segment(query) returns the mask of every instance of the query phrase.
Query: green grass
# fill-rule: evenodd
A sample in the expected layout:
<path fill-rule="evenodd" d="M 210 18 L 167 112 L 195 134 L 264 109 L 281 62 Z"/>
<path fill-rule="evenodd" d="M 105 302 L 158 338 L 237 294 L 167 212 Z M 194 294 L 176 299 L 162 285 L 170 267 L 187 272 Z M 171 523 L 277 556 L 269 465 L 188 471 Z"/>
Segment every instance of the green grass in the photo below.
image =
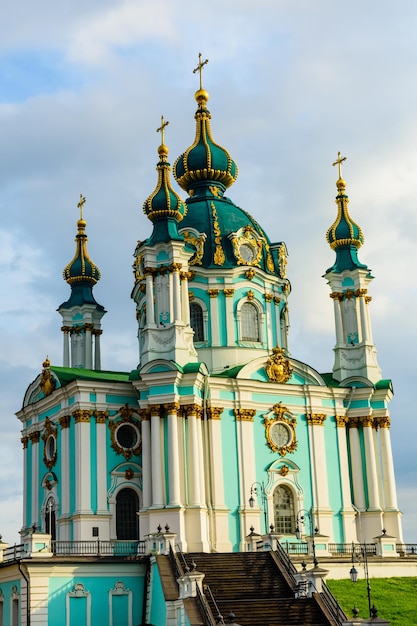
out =
<path fill-rule="evenodd" d="M 417 626 L 417 578 L 409 577 L 394 577 L 392 578 L 376 578 L 370 579 L 371 593 L 371 601 L 378 610 L 378 617 L 390 621 L 392 626 Z M 352 609 L 355 605 L 359 610 L 359 617 L 363 619 L 369 619 L 366 581 L 362 579 L 353 584 L 350 580 L 326 580 L 327 585 L 347 615 L 352 616 Z"/>

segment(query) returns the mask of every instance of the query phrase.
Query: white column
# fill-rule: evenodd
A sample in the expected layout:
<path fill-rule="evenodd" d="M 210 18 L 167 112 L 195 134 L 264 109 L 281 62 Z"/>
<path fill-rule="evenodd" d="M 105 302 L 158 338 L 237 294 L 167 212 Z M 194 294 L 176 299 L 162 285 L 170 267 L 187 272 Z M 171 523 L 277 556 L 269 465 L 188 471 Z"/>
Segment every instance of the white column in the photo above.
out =
<path fill-rule="evenodd" d="M 73 412 L 75 420 L 75 441 L 76 483 L 75 506 L 78 513 L 91 513 L 91 476 L 90 423 L 90 412 L 87 410 L 79 409 Z M 76 537 L 77 540 L 82 537 Z"/>
<path fill-rule="evenodd" d="M 343 344 L 347 342 L 344 336 L 342 318 L 340 306 L 340 300 L 338 292 L 334 292 L 330 294 L 333 300 L 334 304 L 335 329 L 336 335 L 336 344 Z"/>
<path fill-rule="evenodd" d="M 31 507 L 30 524 L 34 523 L 39 524 L 39 452 L 39 447 L 40 431 L 35 431 L 29 434 L 29 438 L 31 442 L 31 476 L 32 490 Z"/>
<path fill-rule="evenodd" d="M 101 362 L 100 341 L 100 337 L 103 331 L 99 329 L 95 329 L 93 332 L 95 337 L 95 350 L 94 369 L 97 370 L 101 370 Z"/>
<path fill-rule="evenodd" d="M 354 504 L 361 511 L 365 510 L 365 504 L 364 483 L 362 467 L 362 459 L 358 428 L 358 418 L 350 418 L 349 423 L 349 435 L 351 464 L 351 468 L 353 487 Z"/>
<path fill-rule="evenodd" d="M 348 418 L 344 416 L 336 416 L 339 457 L 340 470 L 342 503 L 343 508 L 351 508 L 351 494 L 349 476 L 349 469 L 347 449 L 346 425 L 348 422 Z"/>
<path fill-rule="evenodd" d="M 182 314 L 182 318 L 185 326 L 190 326 L 190 311 L 188 287 L 188 272 L 181 272 L 181 292 Z"/>
<path fill-rule="evenodd" d="M 312 473 L 313 485 L 313 507 L 320 511 L 321 508 L 329 509 L 329 493 L 327 476 L 326 457 L 324 434 L 324 423 L 326 418 L 325 414 L 308 413 L 307 416 L 310 445 L 310 464 Z"/>
<path fill-rule="evenodd" d="M 60 453 L 58 457 L 60 461 L 61 471 L 61 516 L 64 517 L 70 515 L 70 480 L 71 476 L 70 469 L 69 444 L 69 440 L 71 416 L 69 415 L 65 415 L 58 419 L 61 427 L 60 438 Z M 69 537 L 65 537 L 65 539 L 69 539 Z"/>
<path fill-rule="evenodd" d="M 385 509 L 389 509 L 398 510 L 398 505 L 397 500 L 392 450 L 390 436 L 390 421 L 388 416 L 384 418 L 379 418 L 378 422 L 380 429 L 380 441 L 383 472 L 383 482 L 385 502 Z"/>
<path fill-rule="evenodd" d="M 151 413 L 151 456 L 152 478 L 152 507 L 163 507 L 163 464 L 161 438 L 161 430 L 160 405 L 155 405 L 150 407 Z"/>
<path fill-rule="evenodd" d="M 205 481 L 204 460 L 203 439 L 202 416 L 202 411 L 197 411 L 197 424 L 196 422 L 197 430 L 198 456 L 199 464 L 198 469 L 199 473 L 200 487 L 200 506 L 206 506 L 206 490 Z"/>
<path fill-rule="evenodd" d="M 150 421 L 149 416 L 146 410 L 141 410 L 140 413 L 142 418 L 141 422 L 142 442 L 142 488 L 143 508 L 145 509 L 151 507 L 152 483 L 151 460 L 151 438 Z"/>
<path fill-rule="evenodd" d="M 372 429 L 373 425 L 373 420 L 372 416 L 365 416 L 360 418 L 363 428 L 364 443 L 366 462 L 366 471 L 368 491 L 368 508 L 371 510 L 379 510 L 380 508 L 377 470 L 375 460 L 376 459 Z"/>
<path fill-rule="evenodd" d="M 97 515 L 108 513 L 107 498 L 107 465 L 106 442 L 107 419 L 108 415 L 106 411 L 95 411 L 96 431 L 96 470 L 97 492 Z"/>
<path fill-rule="evenodd" d="M 234 289 L 230 288 L 224 288 L 225 299 L 225 303 L 226 325 L 227 336 L 226 340 L 229 347 L 235 345 L 235 324 L 233 312 L 233 297 Z"/>
<path fill-rule="evenodd" d="M 73 327 L 71 330 L 71 367 L 75 367 L 76 363 L 76 342 L 77 336 Z"/>
<path fill-rule="evenodd" d="M 179 271 L 182 264 L 176 263 L 172 265 L 172 272 L 173 294 L 173 318 L 172 322 L 182 321 L 181 293 L 180 292 L 180 280 Z"/>
<path fill-rule="evenodd" d="M 212 346 L 219 346 L 220 344 L 219 322 L 218 307 L 218 295 L 219 289 L 208 289 L 207 292 L 209 296 L 210 300 L 210 312 L 211 334 Z"/>
<path fill-rule="evenodd" d="M 28 446 L 29 436 L 24 436 L 20 439 L 23 446 L 23 495 L 24 493 L 23 502 L 23 526 L 30 526 L 30 521 L 28 518 L 27 502 L 28 476 Z"/>
<path fill-rule="evenodd" d="M 275 307 L 272 307 L 272 294 L 265 294 L 265 309 L 266 317 L 267 339 L 267 349 L 270 350 L 277 345 L 281 344 L 280 330 L 279 332 L 280 327 L 279 323 L 275 325 L 277 330 L 277 340 L 278 341 L 274 342 L 273 337 L 273 318 L 274 312 Z"/>
<path fill-rule="evenodd" d="M 211 407 L 208 410 L 209 444 L 209 451 L 208 468 L 211 475 L 209 481 L 211 486 L 212 502 L 213 508 L 221 508 L 225 506 L 224 497 L 224 481 L 228 479 L 224 476 L 223 467 L 222 441 L 221 434 L 221 415 L 223 408 Z"/>
<path fill-rule="evenodd" d="M 93 365 L 92 342 L 92 328 L 93 328 L 92 324 L 85 324 L 84 327 L 84 367 L 87 369 L 92 369 Z"/>
<path fill-rule="evenodd" d="M 146 322 L 147 326 L 155 324 L 154 296 L 154 288 L 152 271 L 148 268 L 145 272 L 146 280 Z"/>
<path fill-rule="evenodd" d="M 180 493 L 179 449 L 178 438 L 178 415 L 179 405 L 174 403 L 164 406 L 167 412 L 168 428 L 168 469 L 169 491 L 169 505 L 174 506 L 179 506 L 181 502 Z M 178 278 L 178 272 L 175 273 Z"/>
<path fill-rule="evenodd" d="M 201 461 L 199 455 L 200 449 L 198 443 L 197 418 L 197 412 L 202 410 L 195 405 L 190 405 L 186 407 L 187 415 L 188 432 L 187 443 L 188 465 L 188 488 L 189 504 L 192 506 L 196 506 L 201 504 L 201 497 L 199 473 L 200 473 L 200 465 Z"/>
<path fill-rule="evenodd" d="M 67 327 L 62 327 L 63 335 L 63 366 L 66 367 L 70 367 L 70 363 L 69 342 L 69 330 L 71 330 Z"/>

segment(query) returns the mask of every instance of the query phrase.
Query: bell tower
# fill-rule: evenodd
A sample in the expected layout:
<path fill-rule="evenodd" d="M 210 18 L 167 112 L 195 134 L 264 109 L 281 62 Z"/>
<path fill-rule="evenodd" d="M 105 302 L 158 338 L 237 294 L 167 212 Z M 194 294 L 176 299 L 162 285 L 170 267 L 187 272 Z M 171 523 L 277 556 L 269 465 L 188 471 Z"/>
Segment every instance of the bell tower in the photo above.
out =
<path fill-rule="evenodd" d="M 346 193 L 346 183 L 342 177 L 342 162 L 346 160 L 339 151 L 337 160 L 332 164 L 338 166 L 339 174 L 336 184 L 337 190 L 336 202 L 338 209 L 336 220 L 327 231 L 327 241 L 336 254 L 335 264 L 327 270 L 325 276 L 331 289 L 330 295 L 334 303 L 335 327 L 336 331 L 335 360 L 332 374 L 336 380 L 341 381 L 351 377 L 363 377 L 374 383 L 381 379 L 381 371 L 377 362 L 376 349 L 373 342 L 369 309 L 371 298 L 368 293 L 368 286 L 373 278 L 368 267 L 358 260 L 358 251 L 364 241 L 362 230 L 350 217 L 348 209 L 349 198 Z"/>

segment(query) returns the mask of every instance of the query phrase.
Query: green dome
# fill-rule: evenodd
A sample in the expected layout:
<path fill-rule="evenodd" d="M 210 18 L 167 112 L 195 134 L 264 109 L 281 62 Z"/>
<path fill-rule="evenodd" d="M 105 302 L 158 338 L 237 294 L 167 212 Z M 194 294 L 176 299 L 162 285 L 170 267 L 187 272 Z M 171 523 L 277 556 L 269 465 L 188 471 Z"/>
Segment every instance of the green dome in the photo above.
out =
<path fill-rule="evenodd" d="M 351 218 L 348 211 L 349 198 L 346 194 L 346 182 L 340 177 L 336 183 L 338 194 L 336 197 L 336 203 L 338 207 L 338 213 L 335 221 L 326 233 L 327 240 L 331 248 L 336 251 L 336 261 L 333 267 L 329 271 L 341 272 L 346 269 L 350 270 L 356 268 L 367 268 L 367 266 L 359 262 L 357 252 L 364 242 L 364 236 L 361 229 Z"/>
<path fill-rule="evenodd" d="M 195 115 L 196 123 L 196 135 L 194 143 L 177 159 L 174 165 L 174 176 L 181 188 L 188 191 L 194 187 L 195 182 L 206 180 L 219 182 L 227 188 L 233 184 L 238 174 L 238 168 L 227 150 L 215 143 L 212 138 L 210 124 L 211 115 L 206 106 L 209 95 L 203 88 L 196 92 L 195 96 L 199 106 Z"/>
<path fill-rule="evenodd" d="M 147 199 L 144 203 L 143 209 L 148 218 L 152 221 L 168 218 L 173 218 L 180 222 L 186 213 L 186 205 L 177 193 L 173 190 L 170 182 L 169 173 L 171 169 L 170 165 L 167 161 L 168 149 L 166 145 L 162 144 L 158 150 L 160 158 L 156 168 L 158 172 L 158 179 L 156 187 L 154 191 Z"/>

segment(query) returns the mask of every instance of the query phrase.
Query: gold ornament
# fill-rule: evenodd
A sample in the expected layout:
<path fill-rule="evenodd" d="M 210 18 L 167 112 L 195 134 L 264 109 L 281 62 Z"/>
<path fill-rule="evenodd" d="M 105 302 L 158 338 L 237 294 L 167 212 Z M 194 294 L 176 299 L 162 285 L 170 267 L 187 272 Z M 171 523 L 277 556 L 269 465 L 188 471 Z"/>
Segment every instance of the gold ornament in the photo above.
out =
<path fill-rule="evenodd" d="M 269 381 L 281 383 L 286 383 L 290 378 L 293 371 L 289 361 L 286 357 L 282 348 L 277 347 L 273 349 L 273 354 L 268 360 L 265 368 Z"/>

